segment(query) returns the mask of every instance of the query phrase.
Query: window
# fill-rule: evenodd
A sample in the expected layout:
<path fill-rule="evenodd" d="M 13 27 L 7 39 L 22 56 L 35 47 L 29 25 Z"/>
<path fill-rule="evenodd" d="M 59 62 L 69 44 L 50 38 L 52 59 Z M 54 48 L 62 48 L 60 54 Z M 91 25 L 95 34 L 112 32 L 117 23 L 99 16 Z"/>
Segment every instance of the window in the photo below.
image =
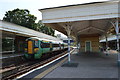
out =
<path fill-rule="evenodd" d="M 64 47 L 64 44 L 60 45 L 63 47 Z"/>
<path fill-rule="evenodd" d="M 2 38 L 2 51 L 13 51 L 14 47 L 14 39 L 13 38 L 5 37 L 7 38 Z"/>
<path fill-rule="evenodd" d="M 29 47 L 28 46 L 28 42 L 26 41 L 24 45 L 25 48 Z"/>
<path fill-rule="evenodd" d="M 38 49 L 39 45 L 38 40 L 36 40 L 35 39 L 34 44 L 35 49 L 37 47 Z"/>
<path fill-rule="evenodd" d="M 53 47 L 59 47 L 59 44 L 53 44 Z"/>
<path fill-rule="evenodd" d="M 50 43 L 45 43 L 41 42 L 41 48 L 50 48 Z"/>

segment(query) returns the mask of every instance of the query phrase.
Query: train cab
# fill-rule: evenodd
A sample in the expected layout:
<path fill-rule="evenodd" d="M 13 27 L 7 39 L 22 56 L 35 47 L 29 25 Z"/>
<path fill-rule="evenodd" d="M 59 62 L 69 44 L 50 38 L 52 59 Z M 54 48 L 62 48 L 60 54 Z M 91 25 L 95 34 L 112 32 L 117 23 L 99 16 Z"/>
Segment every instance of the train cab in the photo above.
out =
<path fill-rule="evenodd" d="M 34 54 L 36 54 L 39 50 L 39 40 L 35 39 L 28 39 L 26 40 L 25 49 L 25 54 L 28 54 L 26 55 L 25 56 L 25 57 L 30 58 L 34 58 Z M 28 55 L 29 55 L 29 56 L 28 57 Z"/>

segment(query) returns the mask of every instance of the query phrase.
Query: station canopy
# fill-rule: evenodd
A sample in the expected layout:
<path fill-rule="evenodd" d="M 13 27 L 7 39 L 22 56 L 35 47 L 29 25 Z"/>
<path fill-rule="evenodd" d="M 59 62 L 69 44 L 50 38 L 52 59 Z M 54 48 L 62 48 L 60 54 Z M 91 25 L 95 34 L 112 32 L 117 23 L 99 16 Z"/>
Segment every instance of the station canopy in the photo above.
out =
<path fill-rule="evenodd" d="M 120 6 L 120 1 L 106 1 L 102 2 L 96 2 L 81 4 L 72 5 L 64 6 L 49 8 L 39 9 L 39 10 L 42 14 L 42 22 L 47 25 L 67 35 L 70 35 L 75 41 L 78 36 L 91 35 L 97 35 L 101 36 L 107 34 L 107 32 L 110 28 L 114 26 L 117 20 L 119 20 L 120 12 L 119 10 Z"/>
<path fill-rule="evenodd" d="M 0 30 L 2 33 L 2 37 L 10 36 L 15 36 L 13 35 L 17 36 L 30 37 L 38 37 L 38 38 L 51 40 L 58 41 L 63 41 L 55 37 L 45 34 L 41 32 L 36 31 L 22 26 L 11 23 L 4 21 L 0 20 Z M 3 35 L 4 35 L 5 36 L 3 36 Z"/>

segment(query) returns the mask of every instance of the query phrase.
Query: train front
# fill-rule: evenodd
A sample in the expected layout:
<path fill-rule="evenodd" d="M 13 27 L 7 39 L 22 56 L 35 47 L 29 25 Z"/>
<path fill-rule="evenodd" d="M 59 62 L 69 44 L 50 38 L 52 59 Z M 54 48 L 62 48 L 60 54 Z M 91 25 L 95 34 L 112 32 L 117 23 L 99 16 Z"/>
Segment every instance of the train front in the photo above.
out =
<path fill-rule="evenodd" d="M 40 50 L 39 44 L 40 44 L 39 40 L 38 39 L 34 39 L 28 38 L 30 39 L 26 39 L 25 50 L 25 58 L 30 59 L 38 59 L 42 56 L 41 55 L 40 53 L 41 53 Z"/>

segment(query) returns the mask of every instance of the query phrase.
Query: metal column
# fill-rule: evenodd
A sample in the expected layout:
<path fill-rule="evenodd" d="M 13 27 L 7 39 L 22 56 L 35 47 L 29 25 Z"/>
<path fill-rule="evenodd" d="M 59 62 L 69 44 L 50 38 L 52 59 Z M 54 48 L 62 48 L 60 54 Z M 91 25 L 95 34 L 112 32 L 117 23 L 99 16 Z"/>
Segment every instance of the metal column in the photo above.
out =
<path fill-rule="evenodd" d="M 70 36 L 72 28 L 71 23 L 69 22 L 67 23 L 66 23 L 64 27 L 67 33 L 68 37 L 68 62 L 70 63 L 71 60 L 70 55 Z"/>
<path fill-rule="evenodd" d="M 117 51 L 119 52 L 120 51 L 119 46 L 119 21 L 117 17 L 115 29 L 116 33 L 117 43 Z M 120 53 L 118 53 L 118 65 L 120 68 Z"/>
<path fill-rule="evenodd" d="M 79 38 L 77 35 L 76 38 L 77 42 L 76 40 L 77 44 L 76 42 L 77 48 L 77 54 L 78 54 L 80 50 L 79 51 L 80 47 L 80 43 Z"/>
<path fill-rule="evenodd" d="M 108 42 L 107 35 L 105 35 L 106 41 L 106 50 L 108 47 Z"/>
<path fill-rule="evenodd" d="M 68 62 L 72 61 L 71 60 L 70 55 L 70 37 L 68 35 Z"/>
<path fill-rule="evenodd" d="M 80 49 L 79 44 L 81 43 L 77 42 L 77 53 L 79 53 L 79 47 Z"/>

